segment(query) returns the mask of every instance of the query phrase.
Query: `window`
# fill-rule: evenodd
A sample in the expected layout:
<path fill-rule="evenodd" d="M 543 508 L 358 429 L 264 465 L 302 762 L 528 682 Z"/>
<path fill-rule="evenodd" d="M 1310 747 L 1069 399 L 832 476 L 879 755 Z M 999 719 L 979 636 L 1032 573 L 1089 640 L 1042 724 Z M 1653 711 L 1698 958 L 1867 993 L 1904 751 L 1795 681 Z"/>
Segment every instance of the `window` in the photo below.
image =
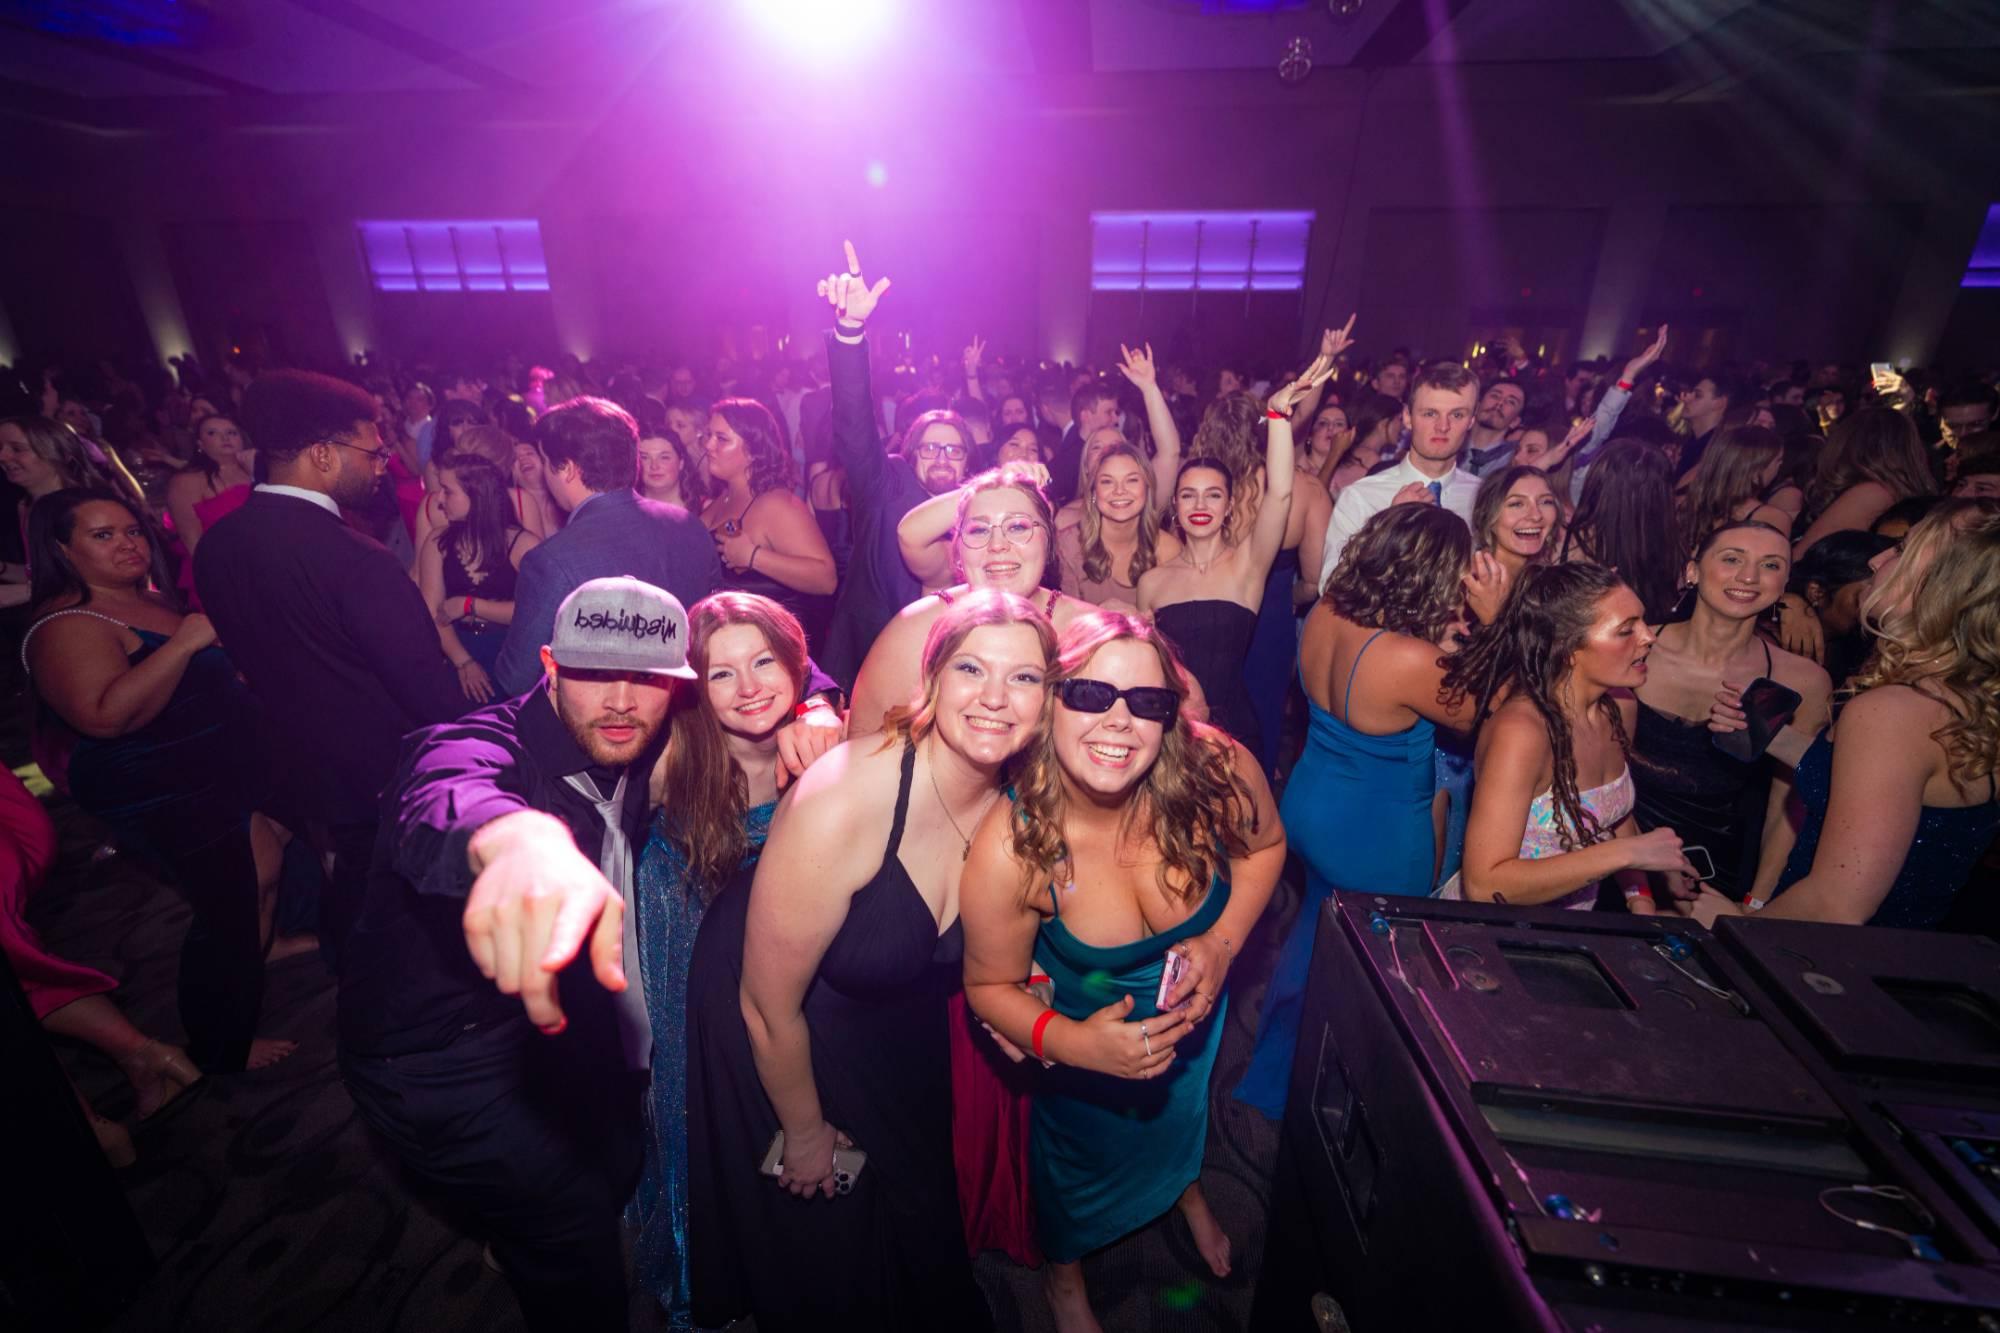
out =
<path fill-rule="evenodd" d="M 1966 288 L 2000 288 L 2000 203 L 1989 207 L 1984 224 L 1975 245 L 1961 285 Z"/>
<path fill-rule="evenodd" d="M 548 272 L 536 220 L 502 220 L 498 221 L 364 221 L 357 224 L 362 253 L 376 289 L 384 291 L 548 292 Z"/>
<path fill-rule="evenodd" d="M 1260 213 L 1150 213 L 1104 212 L 1092 214 L 1093 244 L 1092 287 L 1099 291 L 1251 291 L 1270 292 L 1297 291 L 1303 288 L 1312 212 Z"/>

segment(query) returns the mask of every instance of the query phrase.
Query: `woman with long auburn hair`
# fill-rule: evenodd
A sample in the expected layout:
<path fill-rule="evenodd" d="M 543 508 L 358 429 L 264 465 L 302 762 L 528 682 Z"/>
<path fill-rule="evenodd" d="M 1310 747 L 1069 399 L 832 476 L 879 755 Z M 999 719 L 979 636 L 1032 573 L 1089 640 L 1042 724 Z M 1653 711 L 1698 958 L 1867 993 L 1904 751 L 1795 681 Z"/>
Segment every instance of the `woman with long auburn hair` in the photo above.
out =
<path fill-rule="evenodd" d="M 1689 475 L 1679 502 L 1679 534 L 1690 558 L 1719 527 L 1748 520 L 1766 524 L 1788 535 L 1793 515 L 1764 501 L 1786 463 L 1783 439 L 1773 430 L 1747 425 L 1724 427 Z"/>
<path fill-rule="evenodd" d="M 1231 961 L 1266 906 L 1284 861 L 1285 835 L 1259 763 L 1243 746 L 1188 713 L 1189 679 L 1167 638 L 1142 618 L 1095 610 L 1065 630 L 1051 679 L 1055 700 L 1024 758 L 1009 802 L 998 802 L 977 829 L 962 887 L 967 998 L 973 1010 L 1011 1044 L 1053 1066 L 1032 1104 L 1031 1178 L 1039 1240 L 1049 1259 L 1044 1286 L 1061 1329 L 1094 1329 L 1080 1261 L 1178 1206 L 1214 1275 L 1229 1276 L 1232 1250 L 1200 1189 L 1210 1090 Z M 1019 984 L 1038 962 L 1054 984 L 1046 1002 Z M 1170 954 L 1181 978 L 1161 995 Z"/>
<path fill-rule="evenodd" d="M 1054 641 L 1046 616 L 1017 595 L 983 589 L 957 602 L 934 623 L 924 645 L 921 699 L 891 713 L 886 735 L 853 739 L 826 754 L 793 785 L 776 814 L 749 891 L 722 895 L 707 911 L 690 964 L 688 996 L 690 1255 L 696 1323 L 721 1326 L 748 1312 L 767 1333 L 823 1328 L 989 1328 L 992 1319 L 971 1272 L 955 1184 L 948 998 L 963 985 L 959 892 L 975 828 L 1000 796 L 1001 769 L 1030 742 L 1043 712 Z"/>
<path fill-rule="evenodd" d="M 635 899 L 641 945 L 640 976 L 654 1039 L 645 1173 L 632 1209 L 640 1229 L 634 1252 L 635 1275 L 659 1299 L 672 1327 L 689 1327 L 691 1300 L 688 1263 L 687 1032 L 688 973 L 698 932 L 710 902 L 743 880 L 764 848 L 784 771 L 776 738 L 805 692 L 809 667 L 804 630 L 782 605 L 755 594 L 720 591 L 689 609 L 688 663 L 696 673 L 694 686 L 676 692 L 669 711 L 669 742 L 654 772 L 655 803 L 661 808 L 638 864 Z"/>
<path fill-rule="evenodd" d="M 1808 498 L 1809 521 L 1794 542 L 1794 558 L 1800 558 L 1820 537 L 1845 529 L 1868 530 L 1882 513 L 1900 500 L 1937 491 L 1917 429 L 1907 414 L 1890 408 L 1863 408 L 1842 417 L 1830 427 Z"/>
<path fill-rule="evenodd" d="M 1458 892 L 1446 895 L 1523 906 L 1595 907 L 1600 880 L 1617 877 L 1632 910 L 1651 910 L 1651 899 L 1640 870 L 1693 872 L 1672 828 L 1639 833 L 1633 817 L 1633 784 L 1626 756 L 1633 719 L 1628 692 L 1646 680 L 1645 657 L 1655 639 L 1639 597 L 1615 573 L 1594 564 L 1530 564 L 1516 580 L 1495 621 L 1479 628 L 1447 667 L 1442 684 L 1447 698 L 1472 697 L 1481 724 L 1475 752 L 1475 777 Z"/>
<path fill-rule="evenodd" d="M 1750 902 L 1760 916 L 1922 928 L 1938 926 L 2000 825 L 1995 783 L 2000 764 L 2000 501 L 1948 500 L 1911 529 L 1901 546 L 1879 554 L 1860 614 L 1878 641 L 1875 655 L 1852 682 L 1858 692 L 1798 760 L 1795 773 L 1796 806 L 1768 829 Z M 1694 912 L 1705 924 L 1744 908 L 1705 888 Z"/>

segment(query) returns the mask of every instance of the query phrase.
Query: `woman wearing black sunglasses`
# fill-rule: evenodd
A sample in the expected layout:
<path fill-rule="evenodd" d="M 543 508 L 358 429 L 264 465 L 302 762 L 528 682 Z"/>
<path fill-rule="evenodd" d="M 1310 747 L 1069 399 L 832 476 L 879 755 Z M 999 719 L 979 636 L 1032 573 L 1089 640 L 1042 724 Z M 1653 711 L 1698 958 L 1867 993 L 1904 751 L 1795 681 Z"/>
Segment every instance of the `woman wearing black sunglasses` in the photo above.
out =
<path fill-rule="evenodd" d="M 1199 1187 L 1208 1115 L 1208 1083 L 1219 1041 L 1223 990 L 1233 955 L 1264 910 L 1285 858 L 1284 832 L 1258 761 L 1225 734 L 1186 715 L 1189 680 L 1168 640 L 1144 620 L 1106 610 L 1081 615 L 1062 635 L 1053 682 L 1056 700 L 1025 755 L 1013 802 L 987 813 L 974 840 L 961 887 L 967 1002 L 1003 1038 L 1054 1068 L 1033 1099 L 1032 1189 L 1049 1299 L 1061 1327 L 1093 1327 L 1080 1262 L 1084 1255 L 1128 1236 L 1177 1204 L 1204 1259 L 1218 1278 L 1230 1272 L 1230 1247 Z M 1054 998 L 1046 1004 L 1018 984 L 1036 963 L 1054 980 Z M 1170 955 L 1181 976 L 1161 993 Z"/>

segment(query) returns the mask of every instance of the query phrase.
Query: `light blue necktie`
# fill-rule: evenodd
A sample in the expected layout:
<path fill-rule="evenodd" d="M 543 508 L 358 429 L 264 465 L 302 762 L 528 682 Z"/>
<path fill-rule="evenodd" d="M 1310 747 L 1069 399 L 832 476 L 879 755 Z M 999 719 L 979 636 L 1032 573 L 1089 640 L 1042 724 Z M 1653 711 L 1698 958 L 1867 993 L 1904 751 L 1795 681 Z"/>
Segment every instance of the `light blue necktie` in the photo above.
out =
<path fill-rule="evenodd" d="M 1428 483 L 1428 489 L 1434 501 L 1441 505 L 1442 487 L 1442 483 L 1434 480 Z"/>

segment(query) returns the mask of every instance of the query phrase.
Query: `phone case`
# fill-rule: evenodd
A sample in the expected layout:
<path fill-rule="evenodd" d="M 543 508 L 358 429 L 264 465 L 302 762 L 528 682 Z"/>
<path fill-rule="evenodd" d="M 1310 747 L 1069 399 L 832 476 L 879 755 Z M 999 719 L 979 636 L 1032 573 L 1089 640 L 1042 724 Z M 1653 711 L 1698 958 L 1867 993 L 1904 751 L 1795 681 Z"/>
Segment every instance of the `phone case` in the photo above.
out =
<path fill-rule="evenodd" d="M 1742 762 L 1751 762 L 1761 757 L 1773 738 L 1795 716 L 1802 699 L 1797 692 L 1767 677 L 1761 677 L 1747 685 L 1742 692 L 1741 699 L 1748 726 L 1743 730 L 1713 734 L 1712 742 L 1719 750 Z"/>
<path fill-rule="evenodd" d="M 833 1162 L 837 1193 L 844 1194 L 850 1191 L 866 1163 L 867 1155 L 864 1150 L 836 1146 L 833 1155 Z M 775 1178 L 782 1173 L 784 1136 L 782 1129 L 773 1136 L 759 1168 L 761 1174 Z"/>
<path fill-rule="evenodd" d="M 1174 986 L 1186 973 L 1189 964 L 1186 955 L 1176 950 L 1170 950 L 1166 955 L 1160 987 L 1156 999 L 1156 1008 L 1165 1011 L 1169 1009 L 1167 998 Z M 1179 1008 L 1187 1003 L 1192 995 L 1184 995 L 1173 1008 Z"/>

